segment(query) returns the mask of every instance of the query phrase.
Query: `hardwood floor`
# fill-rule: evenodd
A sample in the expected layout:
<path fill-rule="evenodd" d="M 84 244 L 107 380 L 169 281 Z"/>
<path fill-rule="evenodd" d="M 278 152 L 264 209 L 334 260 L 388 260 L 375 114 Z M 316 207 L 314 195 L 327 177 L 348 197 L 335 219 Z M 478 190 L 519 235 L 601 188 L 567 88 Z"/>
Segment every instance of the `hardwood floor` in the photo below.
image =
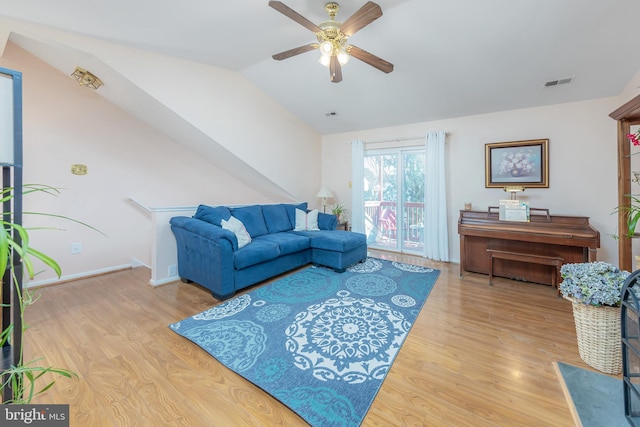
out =
<path fill-rule="evenodd" d="M 301 426 L 307 424 L 286 407 L 260 389 L 224 367 L 198 347 L 170 330 L 169 324 L 209 308 L 217 303 L 204 288 L 177 282 L 155 288 L 149 286 L 150 272 L 144 267 L 38 289 L 41 299 L 27 310 L 26 359 L 47 356 L 43 363 L 76 371 L 80 379 L 59 379 L 51 390 L 36 399 L 35 403 L 70 403 L 71 426 Z M 488 286 L 488 276 L 470 273 L 460 278 L 458 265 L 434 262 L 417 257 L 372 251 L 371 255 L 441 269 L 441 274 L 362 425 L 369 426 L 573 426 L 573 420 L 552 363 L 560 361 L 588 368 L 579 358 L 570 303 L 558 297 L 551 287 L 495 278 L 493 286 Z"/>

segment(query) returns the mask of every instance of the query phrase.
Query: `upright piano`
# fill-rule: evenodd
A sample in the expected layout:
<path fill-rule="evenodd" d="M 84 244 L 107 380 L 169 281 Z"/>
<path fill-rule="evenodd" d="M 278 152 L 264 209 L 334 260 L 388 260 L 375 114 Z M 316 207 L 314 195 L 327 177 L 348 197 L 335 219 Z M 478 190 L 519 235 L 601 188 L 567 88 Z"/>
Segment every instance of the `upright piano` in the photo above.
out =
<path fill-rule="evenodd" d="M 460 211 L 458 230 L 460 237 L 460 274 L 466 271 L 487 274 L 490 270 L 490 259 L 487 248 L 524 254 L 543 254 L 554 257 L 561 257 L 564 263 L 578 263 L 596 261 L 596 252 L 600 245 L 600 233 L 590 225 L 588 217 L 555 215 L 549 215 L 548 210 L 531 210 L 530 222 L 500 221 L 498 212 L 491 209 L 487 211 Z M 524 281 L 552 285 L 556 271 L 554 266 L 502 259 L 494 259 L 493 264 L 493 275 Z"/>

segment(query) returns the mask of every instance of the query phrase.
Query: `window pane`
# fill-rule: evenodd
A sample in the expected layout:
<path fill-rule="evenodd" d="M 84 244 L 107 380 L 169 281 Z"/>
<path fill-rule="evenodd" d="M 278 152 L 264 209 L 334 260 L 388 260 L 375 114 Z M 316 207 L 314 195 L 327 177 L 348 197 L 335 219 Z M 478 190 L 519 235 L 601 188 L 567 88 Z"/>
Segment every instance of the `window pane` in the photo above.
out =
<path fill-rule="evenodd" d="M 365 229 L 369 246 L 392 250 L 421 253 L 424 245 L 424 179 L 425 155 L 422 149 L 396 149 L 365 153 L 364 170 Z"/>
<path fill-rule="evenodd" d="M 397 165 L 398 157 L 395 153 L 389 154 L 377 154 L 365 155 L 364 178 L 365 226 L 368 244 L 385 248 L 397 248 L 395 215 L 397 211 L 398 181 Z"/>
<path fill-rule="evenodd" d="M 402 250 L 408 252 L 422 252 L 424 243 L 424 192 L 425 170 L 425 156 L 424 151 L 409 151 L 403 153 L 403 173 L 402 190 L 403 198 L 402 203 L 403 219 L 402 223 L 403 229 Z"/>

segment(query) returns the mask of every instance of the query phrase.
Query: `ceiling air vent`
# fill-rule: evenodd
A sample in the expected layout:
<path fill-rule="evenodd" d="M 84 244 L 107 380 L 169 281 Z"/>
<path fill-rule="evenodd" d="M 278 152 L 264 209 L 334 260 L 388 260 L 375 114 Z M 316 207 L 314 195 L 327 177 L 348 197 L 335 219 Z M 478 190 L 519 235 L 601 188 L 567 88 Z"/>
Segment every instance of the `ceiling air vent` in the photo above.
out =
<path fill-rule="evenodd" d="M 567 77 L 569 78 L 564 78 L 556 80 L 554 80 L 546 82 L 544 86 L 547 87 L 555 86 L 559 85 L 566 84 L 570 83 L 572 81 L 573 77 Z"/>
<path fill-rule="evenodd" d="M 338 114 L 335 112 L 327 112 L 326 111 L 325 116 L 330 117 L 335 116 Z"/>

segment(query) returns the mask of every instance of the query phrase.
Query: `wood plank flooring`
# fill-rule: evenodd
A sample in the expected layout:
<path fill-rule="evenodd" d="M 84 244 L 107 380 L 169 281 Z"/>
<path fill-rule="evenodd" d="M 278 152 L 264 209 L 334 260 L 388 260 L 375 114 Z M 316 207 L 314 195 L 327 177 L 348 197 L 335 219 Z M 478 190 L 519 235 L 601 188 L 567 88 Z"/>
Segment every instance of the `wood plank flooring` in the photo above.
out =
<path fill-rule="evenodd" d="M 51 390 L 36 399 L 35 403 L 70 403 L 71 426 L 305 426 L 304 421 L 268 394 L 224 367 L 197 346 L 171 331 L 168 325 L 219 303 L 205 290 L 195 285 L 178 282 L 155 288 L 149 286 L 150 272 L 143 267 L 38 289 L 40 300 L 27 310 L 26 359 L 45 356 L 45 363 L 75 371 L 80 379 L 59 379 Z M 370 255 L 441 269 L 441 274 L 362 425 L 367 426 L 573 426 L 574 422 L 552 362 L 560 361 L 588 368 L 579 358 L 570 303 L 556 296 L 556 291 L 550 287 L 496 278 L 493 286 L 488 286 L 488 276 L 470 273 L 460 278 L 458 265 L 430 261 L 422 258 L 373 250 Z"/>

